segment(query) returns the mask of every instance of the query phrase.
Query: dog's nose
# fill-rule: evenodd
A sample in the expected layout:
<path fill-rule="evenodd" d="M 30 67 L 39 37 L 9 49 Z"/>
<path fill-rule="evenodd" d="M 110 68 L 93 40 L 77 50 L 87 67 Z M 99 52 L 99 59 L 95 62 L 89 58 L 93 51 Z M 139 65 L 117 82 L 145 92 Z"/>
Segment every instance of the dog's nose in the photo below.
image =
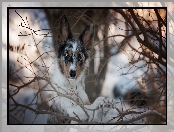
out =
<path fill-rule="evenodd" d="M 76 71 L 75 70 L 71 70 L 70 72 L 70 76 L 74 78 L 76 75 Z"/>

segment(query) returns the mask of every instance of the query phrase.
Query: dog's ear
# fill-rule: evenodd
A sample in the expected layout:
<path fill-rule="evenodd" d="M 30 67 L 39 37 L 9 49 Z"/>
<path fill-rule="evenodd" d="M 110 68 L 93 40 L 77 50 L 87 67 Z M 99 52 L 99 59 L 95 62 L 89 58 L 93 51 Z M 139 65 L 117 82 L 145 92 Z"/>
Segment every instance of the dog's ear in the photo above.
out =
<path fill-rule="evenodd" d="M 94 34 L 94 28 L 93 24 L 90 24 L 89 26 L 88 24 L 82 33 L 79 37 L 79 39 L 87 50 L 90 50 L 92 47 L 92 42 Z"/>
<path fill-rule="evenodd" d="M 64 15 L 63 15 L 60 21 L 60 23 L 58 33 L 58 41 L 62 43 L 66 41 L 68 39 L 72 39 L 73 36 L 72 35 L 68 21 L 66 16 Z"/>

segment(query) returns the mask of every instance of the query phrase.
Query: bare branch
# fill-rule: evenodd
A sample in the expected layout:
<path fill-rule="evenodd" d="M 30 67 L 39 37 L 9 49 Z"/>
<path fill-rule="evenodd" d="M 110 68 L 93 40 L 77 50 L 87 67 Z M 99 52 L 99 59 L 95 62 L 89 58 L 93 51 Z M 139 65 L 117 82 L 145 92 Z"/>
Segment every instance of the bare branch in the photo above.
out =
<path fill-rule="evenodd" d="M 128 17 L 122 10 L 119 10 L 115 9 L 115 11 L 120 13 L 124 18 L 127 22 L 128 20 L 128 22 L 131 26 L 133 30 L 133 32 L 136 36 L 136 37 L 139 42 L 140 43 L 141 43 L 145 46 L 149 48 L 149 49 L 157 54 L 159 53 L 159 48 L 158 47 L 154 45 L 147 41 L 149 40 L 147 39 L 148 40 L 144 39 L 144 41 L 140 38 L 135 27 L 133 23 Z M 162 50 L 162 56 L 165 60 L 166 58 L 166 52 Z M 135 18 L 135 14 L 134 16 L 133 14 L 135 21 L 138 21 L 136 17 Z M 145 30 L 143 34 L 147 34 L 145 32 Z M 145 37 L 148 35 L 143 36 Z M 140 27 L 142 27 L 141 25 Z"/>

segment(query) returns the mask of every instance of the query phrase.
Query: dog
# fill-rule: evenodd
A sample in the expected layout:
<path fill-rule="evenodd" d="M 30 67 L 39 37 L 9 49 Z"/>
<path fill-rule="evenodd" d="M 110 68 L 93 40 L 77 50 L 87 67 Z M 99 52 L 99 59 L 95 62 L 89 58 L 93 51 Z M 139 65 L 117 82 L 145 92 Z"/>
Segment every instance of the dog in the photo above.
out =
<path fill-rule="evenodd" d="M 55 77 L 53 77 L 53 82 L 58 84 L 59 85 L 54 87 L 58 87 L 57 90 L 59 93 L 68 95 L 69 96 L 80 104 L 87 105 L 91 104 L 90 103 L 87 95 L 85 92 L 85 74 L 89 64 L 89 52 L 92 46 L 92 41 L 94 34 L 94 28 L 93 24 L 87 25 L 86 27 L 77 40 L 73 39 L 73 38 L 67 18 L 64 14 L 60 21 L 58 31 L 58 42 L 56 46 L 55 45 L 56 55 L 56 65 L 55 71 L 58 73 L 53 75 L 59 75 Z M 54 99 L 54 101 L 58 103 L 53 103 L 53 100 L 52 103 L 50 104 L 58 104 L 56 105 L 52 105 L 52 109 L 58 109 L 58 110 L 62 109 L 62 106 L 66 111 L 67 107 L 72 107 L 73 105 L 73 100 L 71 104 L 66 102 L 71 102 L 68 98 L 62 97 L 58 97 Z M 55 97 L 57 93 L 55 91 L 54 95 Z"/>
<path fill-rule="evenodd" d="M 92 42 L 94 35 L 94 28 L 93 24 L 87 25 L 83 32 L 79 35 L 78 39 L 74 39 L 66 16 L 64 14 L 60 21 L 58 30 L 57 43 L 55 47 L 56 58 L 55 56 L 55 66 L 54 73 L 52 77 L 51 86 L 48 87 L 55 92 L 50 93 L 50 97 L 48 100 L 51 112 L 55 112 L 60 115 L 57 117 L 52 114 L 48 115 L 47 123 L 50 124 L 71 123 L 77 123 L 77 119 L 84 121 L 88 121 L 95 120 L 95 122 L 100 122 L 96 111 L 94 115 L 93 111 L 89 109 L 96 109 L 100 105 L 105 102 L 109 102 L 106 98 L 102 97 L 97 98 L 91 105 L 85 90 L 85 77 L 89 64 L 89 52 L 92 47 Z M 65 116 L 71 117 L 70 119 L 64 120 Z M 73 117 L 73 121 L 69 122 L 71 121 Z"/>

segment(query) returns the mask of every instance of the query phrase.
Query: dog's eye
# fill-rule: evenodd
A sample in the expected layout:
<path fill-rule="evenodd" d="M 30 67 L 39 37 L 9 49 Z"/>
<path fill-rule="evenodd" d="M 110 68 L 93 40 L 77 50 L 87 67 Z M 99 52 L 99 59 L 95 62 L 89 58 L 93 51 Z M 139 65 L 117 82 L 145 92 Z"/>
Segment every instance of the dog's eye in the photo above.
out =
<path fill-rule="evenodd" d="M 80 61 L 82 58 L 81 54 L 78 54 L 77 57 L 78 60 Z"/>
<path fill-rule="evenodd" d="M 66 54 L 65 57 L 66 59 L 70 57 L 69 54 Z"/>
<path fill-rule="evenodd" d="M 73 51 L 69 50 L 65 52 L 65 59 L 67 59 L 71 57 L 72 56 L 72 52 Z"/>
<path fill-rule="evenodd" d="M 69 62 L 73 63 L 73 58 L 69 53 L 68 55 L 68 51 L 65 55 L 65 63 L 69 63 Z"/>
<path fill-rule="evenodd" d="M 70 59 L 70 55 L 67 53 L 65 56 L 65 60 L 69 61 Z"/>

